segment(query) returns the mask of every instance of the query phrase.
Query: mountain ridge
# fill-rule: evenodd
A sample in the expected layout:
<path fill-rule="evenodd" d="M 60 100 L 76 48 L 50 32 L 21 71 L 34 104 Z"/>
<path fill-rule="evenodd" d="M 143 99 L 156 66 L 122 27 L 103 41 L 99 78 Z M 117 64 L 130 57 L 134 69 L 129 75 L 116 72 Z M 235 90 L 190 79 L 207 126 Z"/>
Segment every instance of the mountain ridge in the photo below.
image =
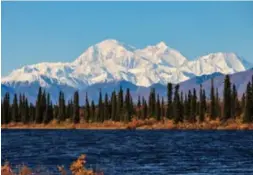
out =
<path fill-rule="evenodd" d="M 37 93 L 37 89 L 40 85 L 49 92 L 53 94 L 53 98 L 57 99 L 59 89 L 71 94 L 76 90 L 83 91 L 91 86 L 99 83 L 103 84 L 124 81 L 129 82 L 140 89 L 147 88 L 155 84 L 165 85 L 169 82 L 175 84 L 184 82 L 198 76 L 214 74 L 214 73 L 231 74 L 247 70 L 252 64 L 233 53 L 217 52 L 198 57 L 194 60 L 189 60 L 178 51 L 168 46 L 163 41 L 153 45 L 149 45 L 140 49 L 112 39 L 108 39 L 89 47 L 72 62 L 57 62 L 53 63 L 45 62 L 24 66 L 11 72 L 8 76 L 2 78 L 1 82 L 5 89 L 8 87 L 19 92 L 23 92 L 28 91 L 24 88 L 29 88 L 30 96 L 35 99 L 34 95 Z"/>
<path fill-rule="evenodd" d="M 225 74 L 243 71 L 252 66 L 252 64 L 233 53 L 225 53 L 219 52 L 206 55 L 190 61 L 178 51 L 167 46 L 164 42 L 160 42 L 155 45 L 150 45 L 142 49 L 138 49 L 134 47 L 112 39 L 108 39 L 89 47 L 76 59 L 72 62 L 64 63 L 60 62 L 54 63 L 45 62 L 26 66 L 12 71 L 10 75 L 2 78 L 2 84 L 8 84 L 8 82 L 39 82 L 42 87 L 50 86 L 51 84 L 44 81 L 44 80 L 41 76 L 46 77 L 57 83 L 56 84 L 64 85 L 64 84 L 78 89 L 82 89 L 90 85 L 100 82 L 118 80 L 125 80 L 137 85 L 147 87 L 155 83 L 165 84 L 168 82 L 179 83 L 188 79 L 194 76 L 199 76 L 205 74 L 210 74 L 215 72 L 219 72 Z"/>

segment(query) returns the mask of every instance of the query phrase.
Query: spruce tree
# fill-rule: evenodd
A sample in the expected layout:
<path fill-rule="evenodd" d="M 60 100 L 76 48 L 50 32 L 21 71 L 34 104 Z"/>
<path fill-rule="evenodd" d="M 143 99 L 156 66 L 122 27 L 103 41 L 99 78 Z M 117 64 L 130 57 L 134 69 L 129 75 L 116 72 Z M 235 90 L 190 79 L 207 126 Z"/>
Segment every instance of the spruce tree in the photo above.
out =
<path fill-rule="evenodd" d="M 244 92 L 241 98 L 241 107 L 243 111 L 245 107 L 246 96 L 245 98 L 245 94 Z"/>
<path fill-rule="evenodd" d="M 192 103 L 192 99 L 193 101 L 191 90 L 188 91 L 187 104 L 187 110 L 188 112 L 186 114 L 186 118 L 184 118 L 188 121 L 191 121 L 192 109 L 191 107 Z"/>
<path fill-rule="evenodd" d="M 252 113 L 251 109 L 252 99 L 253 94 L 252 93 L 251 84 L 250 82 L 247 84 L 246 95 L 245 107 L 244 109 L 243 122 L 246 123 L 252 122 Z"/>
<path fill-rule="evenodd" d="M 46 109 L 44 113 L 43 122 L 44 124 L 48 124 L 50 120 L 50 96 L 48 92 L 46 100 Z"/>
<path fill-rule="evenodd" d="M 98 120 L 99 122 L 103 122 L 104 120 L 104 111 L 103 104 L 102 93 L 100 89 L 99 96 L 98 111 Z"/>
<path fill-rule="evenodd" d="M 30 118 L 29 113 L 29 109 L 28 102 L 27 98 L 25 98 L 24 103 L 24 123 L 28 123 Z"/>
<path fill-rule="evenodd" d="M 176 123 L 180 122 L 181 118 L 180 120 L 180 111 L 181 107 L 180 100 L 179 90 L 179 86 L 178 83 L 175 87 L 174 96 L 173 105 L 174 103 L 173 113 L 174 111 L 173 119 L 175 123 Z"/>
<path fill-rule="evenodd" d="M 223 121 L 228 119 L 231 118 L 231 85 L 229 75 L 226 75 L 225 77 L 224 84 L 223 99 L 223 118 L 222 116 Z"/>
<path fill-rule="evenodd" d="M 117 92 L 113 91 L 111 99 L 111 106 L 112 110 L 111 108 L 112 113 L 111 111 L 112 115 L 111 113 L 112 119 L 113 121 L 117 121 L 117 115 L 116 117 L 117 113 L 117 102 L 116 93 Z"/>
<path fill-rule="evenodd" d="M 118 102 L 121 106 L 119 107 L 123 108 L 124 104 L 124 93 L 122 88 L 120 85 L 119 96 L 118 94 L 119 98 L 118 96 Z"/>
<path fill-rule="evenodd" d="M 137 115 L 138 119 L 141 119 L 141 101 L 140 96 L 138 96 L 138 100 L 137 105 L 138 114 Z"/>
<path fill-rule="evenodd" d="M 156 108 L 156 93 L 154 88 L 153 87 L 150 91 L 149 102 L 149 115 L 152 117 L 156 116 L 156 110 L 155 112 Z"/>
<path fill-rule="evenodd" d="M 40 86 L 39 89 L 36 102 L 36 113 L 35 122 L 37 123 L 41 123 L 42 121 L 42 115 L 43 111 L 41 111 L 41 103 L 42 99 L 41 101 L 42 97 L 42 90 Z"/>
<path fill-rule="evenodd" d="M 1 124 L 4 124 L 5 117 L 4 114 L 4 106 L 3 108 L 4 104 L 2 99 L 1 102 Z"/>
<path fill-rule="evenodd" d="M 157 98 L 156 107 L 156 117 L 157 121 L 160 121 L 161 119 L 161 110 L 160 101 L 159 94 L 157 94 Z"/>
<path fill-rule="evenodd" d="M 231 113 L 232 117 L 233 117 L 235 118 L 238 114 L 239 116 L 240 110 L 239 104 L 238 100 L 236 87 L 233 83 L 231 98 Z"/>
<path fill-rule="evenodd" d="M 17 122 L 18 120 L 18 103 L 17 94 L 15 93 L 14 95 L 12 107 L 12 120 L 13 122 Z"/>
<path fill-rule="evenodd" d="M 110 116 L 109 118 L 110 115 L 109 110 L 109 106 L 108 95 L 106 92 L 105 96 L 104 109 L 104 120 L 109 120 Z"/>
<path fill-rule="evenodd" d="M 189 115 L 188 101 L 188 97 L 186 92 L 184 95 L 183 106 L 184 109 L 183 120 L 187 120 L 187 119 Z"/>
<path fill-rule="evenodd" d="M 215 95 L 214 88 L 213 79 L 211 79 L 211 83 L 210 98 L 210 116 L 213 121 L 217 116 L 216 110 L 215 107 L 216 109 L 215 104 Z"/>
<path fill-rule="evenodd" d="M 144 98 L 143 96 L 142 100 L 143 108 L 142 113 L 142 117 L 144 121 L 148 116 L 147 117 L 148 113 L 148 107 L 145 99 Z"/>
<path fill-rule="evenodd" d="M 87 93 L 86 91 L 85 105 L 85 110 L 86 122 L 89 122 L 90 118 L 90 107 Z"/>
<path fill-rule="evenodd" d="M 183 92 L 181 92 L 180 99 L 180 104 L 179 117 L 180 117 L 179 120 L 181 122 L 183 122 L 184 116 L 184 111 L 185 113 L 184 108 L 184 97 Z"/>
<path fill-rule="evenodd" d="M 120 89 L 118 93 L 116 101 L 117 101 L 116 114 L 116 115 L 115 117 L 116 121 L 124 120 L 123 117 L 123 109 L 125 104 L 124 103 L 123 90 L 121 86 Z"/>
<path fill-rule="evenodd" d="M 200 100 L 199 101 L 199 121 L 202 122 L 204 121 L 204 107 L 203 94 L 202 85 L 200 85 L 200 92 L 199 96 Z"/>
<path fill-rule="evenodd" d="M 164 102 L 164 98 L 162 96 L 161 107 L 161 114 L 162 118 L 165 117 L 165 109 Z"/>
<path fill-rule="evenodd" d="M 35 113 L 35 108 L 33 104 L 31 103 L 30 102 L 29 111 L 29 115 L 30 117 L 29 122 L 32 122 L 30 123 L 35 122 L 35 115 L 36 111 Z"/>
<path fill-rule="evenodd" d="M 7 92 L 4 97 L 3 104 L 3 108 L 2 123 L 4 124 L 8 124 L 10 121 L 10 114 L 9 116 L 10 112 L 10 104 L 9 99 L 10 101 L 9 93 Z"/>
<path fill-rule="evenodd" d="M 66 111 L 65 106 L 65 101 L 64 94 L 61 90 L 59 93 L 59 98 L 58 103 L 59 107 L 59 111 L 58 116 L 59 114 L 58 119 L 60 121 L 65 121 L 66 116 L 65 109 Z"/>
<path fill-rule="evenodd" d="M 220 102 L 218 88 L 216 88 L 216 92 L 215 103 L 215 112 L 217 117 L 220 116 L 221 116 L 221 111 Z"/>
<path fill-rule="evenodd" d="M 23 94 L 21 98 L 22 98 L 20 106 L 21 108 L 21 121 L 24 123 L 26 123 L 26 115 L 25 117 L 26 113 L 26 108 L 25 104 L 26 106 L 25 101 L 25 95 Z"/>
<path fill-rule="evenodd" d="M 20 92 L 19 97 L 18 110 L 18 116 L 17 121 L 20 122 L 21 122 L 22 108 L 23 103 L 22 102 L 22 96 Z"/>
<path fill-rule="evenodd" d="M 94 102 L 92 99 L 91 106 L 91 113 L 92 121 L 96 121 L 95 116 L 96 118 L 96 111 Z"/>
<path fill-rule="evenodd" d="M 128 87 L 126 92 L 125 99 L 125 103 L 124 101 L 125 107 L 126 115 L 125 118 L 126 116 L 125 121 L 126 122 L 132 121 L 131 120 L 132 111 L 131 106 L 131 99 L 130 90 Z"/>
<path fill-rule="evenodd" d="M 193 93 L 191 101 L 191 113 L 190 122 L 195 122 L 196 120 L 196 115 L 197 103 L 197 99 L 196 90 L 194 87 L 193 92 Z"/>
<path fill-rule="evenodd" d="M 73 111 L 73 122 L 75 123 L 79 123 L 80 122 L 79 109 L 79 95 L 77 90 L 74 94 L 74 98 Z"/>
<path fill-rule="evenodd" d="M 167 118 L 171 118 L 173 113 L 172 97 L 172 83 L 168 83 L 167 88 L 167 109 L 166 116 Z"/>
<path fill-rule="evenodd" d="M 207 110 L 206 94 L 204 88 L 203 90 L 203 95 L 202 93 L 203 97 L 203 100 L 202 98 L 203 102 L 203 108 L 204 116 Z"/>

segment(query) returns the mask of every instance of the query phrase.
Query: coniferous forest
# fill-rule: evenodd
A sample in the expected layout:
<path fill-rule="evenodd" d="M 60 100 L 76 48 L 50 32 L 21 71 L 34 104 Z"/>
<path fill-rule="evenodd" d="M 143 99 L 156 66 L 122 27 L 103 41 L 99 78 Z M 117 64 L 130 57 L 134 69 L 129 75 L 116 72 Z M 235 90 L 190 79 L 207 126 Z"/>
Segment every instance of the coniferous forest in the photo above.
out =
<path fill-rule="evenodd" d="M 240 99 L 238 96 L 236 86 L 231 84 L 229 76 L 226 74 L 224 81 L 224 87 L 223 94 L 218 94 L 218 90 L 214 87 L 213 80 L 211 80 L 211 86 L 210 95 L 207 96 L 205 90 L 201 85 L 198 91 L 195 89 L 190 90 L 186 93 L 180 92 L 180 86 L 168 83 L 167 88 L 167 96 L 165 100 L 156 93 L 155 89 L 151 89 L 148 99 L 139 96 L 137 103 L 133 102 L 129 89 L 127 89 L 125 93 L 122 88 L 117 92 L 115 91 L 110 94 L 104 94 L 103 96 L 100 90 L 99 95 L 98 105 L 94 101 L 90 101 L 87 93 L 85 97 L 80 97 L 77 91 L 73 94 L 73 99 L 66 101 L 63 92 L 59 92 L 58 104 L 53 104 L 48 93 L 40 88 L 39 87 L 36 104 L 29 103 L 29 102 L 26 96 L 22 94 L 15 94 L 12 102 L 10 100 L 10 96 L 7 92 L 1 102 L 2 113 L 1 114 L 1 120 L 2 124 L 21 122 L 25 124 L 30 123 L 40 124 L 42 123 L 47 124 L 54 120 L 61 122 L 68 120 L 74 123 L 79 123 L 81 119 L 82 119 L 88 123 L 109 121 L 108 120 L 127 123 L 131 121 L 133 117 L 140 120 L 144 120 L 149 118 L 153 118 L 160 121 L 166 118 L 171 120 L 175 123 L 183 122 L 186 121 L 192 123 L 204 121 L 207 117 L 212 120 L 219 118 L 220 121 L 225 121 L 231 119 L 240 118 L 243 123 L 251 123 L 253 120 L 253 80 L 247 84 L 247 89 Z M 85 106 L 79 106 L 79 98 L 85 98 Z"/>

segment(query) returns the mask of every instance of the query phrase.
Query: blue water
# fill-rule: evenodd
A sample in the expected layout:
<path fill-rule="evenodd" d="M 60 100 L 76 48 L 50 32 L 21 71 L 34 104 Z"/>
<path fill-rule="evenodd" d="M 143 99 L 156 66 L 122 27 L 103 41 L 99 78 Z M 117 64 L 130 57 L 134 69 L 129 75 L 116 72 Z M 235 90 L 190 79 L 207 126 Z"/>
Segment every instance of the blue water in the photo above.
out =
<path fill-rule="evenodd" d="M 2 163 L 7 159 L 13 166 L 25 164 L 31 167 L 39 174 L 58 174 L 56 165 L 64 165 L 67 169 L 71 162 L 83 153 L 87 154 L 87 167 L 102 171 L 107 175 L 149 175 L 162 174 L 166 175 L 171 174 L 230 174 L 248 174 L 253 174 L 253 131 L 204 131 L 150 130 L 137 131 L 117 130 L 55 130 L 6 130 L 2 129 L 1 145 L 2 157 L 1 159 Z"/>

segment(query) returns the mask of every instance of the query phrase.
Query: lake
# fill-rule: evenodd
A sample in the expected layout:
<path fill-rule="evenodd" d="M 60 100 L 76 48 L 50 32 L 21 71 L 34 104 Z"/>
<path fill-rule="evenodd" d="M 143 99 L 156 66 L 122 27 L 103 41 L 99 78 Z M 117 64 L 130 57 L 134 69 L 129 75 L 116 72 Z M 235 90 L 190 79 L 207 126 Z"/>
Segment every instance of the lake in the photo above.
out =
<path fill-rule="evenodd" d="M 2 155 L 1 159 L 2 163 L 7 159 L 14 167 L 19 165 L 26 164 L 39 174 L 59 174 L 56 165 L 63 165 L 67 168 L 79 155 L 83 153 L 87 154 L 87 168 L 92 168 L 103 171 L 105 175 L 141 175 L 196 174 L 230 174 L 253 174 L 253 131 L 201 131 L 193 130 L 189 131 L 173 130 L 136 130 L 132 131 L 128 130 L 22 130 L 14 130 L 2 129 L 1 146 Z"/>

